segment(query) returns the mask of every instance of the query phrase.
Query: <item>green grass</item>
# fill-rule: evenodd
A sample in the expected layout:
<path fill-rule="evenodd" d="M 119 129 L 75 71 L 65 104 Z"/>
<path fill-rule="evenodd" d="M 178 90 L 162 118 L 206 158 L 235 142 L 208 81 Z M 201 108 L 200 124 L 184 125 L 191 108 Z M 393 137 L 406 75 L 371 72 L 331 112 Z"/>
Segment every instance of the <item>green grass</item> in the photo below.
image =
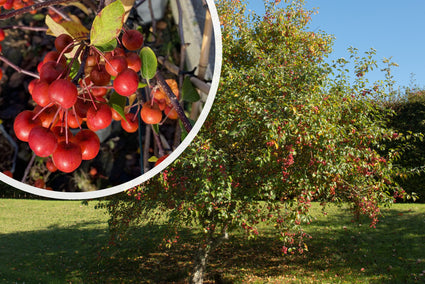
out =
<path fill-rule="evenodd" d="M 90 206 L 83 206 L 81 202 L 69 201 L 12 200 L 0 199 L 0 283 L 80 283 L 90 274 L 98 252 L 108 239 L 107 230 L 107 216 L 101 210 L 95 210 Z"/>
<path fill-rule="evenodd" d="M 192 254 L 196 246 L 193 230 L 181 230 L 181 245 L 168 249 L 159 246 L 163 227 L 159 226 L 138 227 L 133 233 L 137 236 L 115 248 L 108 249 L 107 218 L 103 211 L 93 209 L 94 203 L 86 207 L 77 201 L 0 200 L 0 283 L 168 283 L 173 282 L 184 283 L 191 269 Z M 313 237 L 309 242 L 309 251 L 301 256 L 282 256 L 279 252 L 280 243 L 269 235 L 264 235 L 255 240 L 246 240 L 240 235 L 232 236 L 230 240 L 213 253 L 208 268 L 207 282 L 212 283 L 217 277 L 226 283 L 425 283 L 425 204 L 398 204 L 385 211 L 385 217 L 378 224 L 376 229 L 369 228 L 367 219 L 361 220 L 361 225 L 351 222 L 351 215 L 344 209 L 330 206 L 325 217 L 314 204 L 316 221 L 306 228 Z"/>

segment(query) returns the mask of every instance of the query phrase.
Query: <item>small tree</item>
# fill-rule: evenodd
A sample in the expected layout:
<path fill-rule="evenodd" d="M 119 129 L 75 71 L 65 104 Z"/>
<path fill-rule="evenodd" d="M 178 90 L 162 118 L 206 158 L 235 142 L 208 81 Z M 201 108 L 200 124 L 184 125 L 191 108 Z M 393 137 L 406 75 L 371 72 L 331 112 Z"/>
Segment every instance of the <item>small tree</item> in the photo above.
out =
<path fill-rule="evenodd" d="M 345 61 L 341 60 L 332 66 L 325 64 L 324 59 L 331 50 L 332 38 L 324 33 L 308 31 L 311 12 L 304 9 L 302 1 L 293 1 L 278 9 L 275 3 L 265 1 L 266 11 L 264 16 L 246 13 L 244 4 L 240 1 L 221 1 L 217 4 L 223 32 L 223 64 L 221 81 L 214 105 L 199 135 L 178 159 L 160 175 L 127 192 L 127 196 L 117 196 L 108 205 L 112 238 L 122 238 L 129 224 L 154 220 L 159 216 L 151 213 L 160 209 L 162 219 L 166 216 L 171 233 L 177 231 L 181 226 L 197 224 L 202 230 L 199 249 L 196 253 L 191 283 L 202 283 L 208 258 L 212 250 L 232 232 L 241 229 L 252 237 L 259 235 L 259 223 L 273 224 L 278 238 L 282 240 L 282 253 L 302 253 L 305 248 L 304 241 L 307 236 L 301 226 L 310 222 L 309 209 L 312 201 L 327 202 L 345 202 L 352 205 L 354 213 L 368 215 L 375 226 L 379 212 L 379 205 L 392 203 L 394 190 L 391 175 L 391 161 L 393 154 L 383 157 L 375 150 L 382 139 L 393 139 L 398 135 L 385 128 L 382 120 L 387 110 L 376 101 L 376 97 L 385 95 L 386 87 L 383 82 L 368 88 L 364 75 L 376 65 L 371 51 L 361 58 L 353 51 L 353 58 L 357 66 L 355 83 L 351 86 L 346 73 L 331 74 L 345 69 Z"/>

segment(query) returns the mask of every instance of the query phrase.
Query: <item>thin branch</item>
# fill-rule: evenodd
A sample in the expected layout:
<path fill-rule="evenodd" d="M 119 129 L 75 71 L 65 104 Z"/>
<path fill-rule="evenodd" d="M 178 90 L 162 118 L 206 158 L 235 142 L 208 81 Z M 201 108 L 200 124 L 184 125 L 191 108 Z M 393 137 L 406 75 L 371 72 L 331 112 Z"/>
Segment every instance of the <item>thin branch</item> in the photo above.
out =
<path fill-rule="evenodd" d="M 165 92 L 170 99 L 173 106 L 178 114 L 179 117 L 183 124 L 183 125 L 187 132 L 191 132 L 192 126 L 190 122 L 186 116 L 182 107 L 179 102 L 177 98 L 174 94 L 171 89 L 166 82 L 162 75 L 158 72 L 157 72 L 155 76 L 155 77 L 157 81 L 161 87 Z"/>
<path fill-rule="evenodd" d="M 99 3 L 97 10 L 97 14 L 101 12 L 100 11 L 105 7 L 105 0 L 100 0 Z"/>
<path fill-rule="evenodd" d="M 152 24 L 152 31 L 155 38 L 156 41 L 157 28 L 156 27 L 156 21 L 155 16 L 153 10 L 152 1 L 150 0 L 148 0 L 149 8 Z"/>
<path fill-rule="evenodd" d="M 60 10 L 52 6 L 50 6 L 49 9 L 50 9 L 54 12 L 59 15 L 64 19 L 67 21 L 71 21 L 71 18 L 66 14 Z"/>
<path fill-rule="evenodd" d="M 0 55 L 0 61 L 2 61 L 8 65 L 10 67 L 14 69 L 19 73 L 25 74 L 33 77 L 38 79 L 40 78 L 39 75 L 30 71 L 25 70 L 14 64 L 11 61 L 4 57 Z"/>
<path fill-rule="evenodd" d="M 36 153 L 33 153 L 31 158 L 25 170 L 23 178 L 22 177 L 21 182 L 25 183 L 26 180 L 30 170 L 35 160 L 36 155 L 34 154 Z"/>
<path fill-rule="evenodd" d="M 4 30 L 11 29 L 18 29 L 22 30 L 37 31 L 44 32 L 48 30 L 48 28 L 46 27 L 34 27 L 26 26 L 13 25 L 9 26 L 2 27 L 0 28 Z"/>
<path fill-rule="evenodd" d="M 156 146 L 158 147 L 158 153 L 159 157 L 162 157 L 164 155 L 164 151 L 163 147 L 159 134 L 154 130 L 153 129 L 153 134 Z"/>
<path fill-rule="evenodd" d="M 178 15 L 179 21 L 178 19 L 179 29 L 180 43 L 181 45 L 180 56 L 179 77 L 179 86 L 183 86 L 183 76 L 182 72 L 184 68 L 184 66 L 186 55 L 186 50 L 187 46 L 185 42 L 184 36 L 183 25 L 183 14 L 181 5 L 180 0 L 176 0 L 178 11 Z"/>
<path fill-rule="evenodd" d="M 195 87 L 199 89 L 202 93 L 208 94 L 210 90 L 210 86 L 203 81 L 199 79 L 199 78 L 195 76 L 191 76 L 190 78 Z M 162 56 L 158 56 L 157 60 L 160 64 L 164 65 L 167 69 L 167 70 L 176 75 L 180 74 L 179 73 L 179 68 L 175 65 L 169 61 L 167 60 Z"/>
<path fill-rule="evenodd" d="M 73 2 L 76 0 L 48 0 L 43 2 L 42 2 L 16 10 L 13 10 L 9 12 L 2 14 L 0 14 L 0 20 L 2 20 L 10 18 L 27 13 L 31 12 L 32 11 L 47 7 L 52 5 L 56 5 L 64 3 Z"/>
<path fill-rule="evenodd" d="M 152 129 L 151 126 L 146 124 L 145 127 L 145 144 L 143 148 L 143 160 L 144 172 L 147 172 L 149 169 L 149 161 L 148 163 L 149 155 L 150 141 L 150 137 Z"/>

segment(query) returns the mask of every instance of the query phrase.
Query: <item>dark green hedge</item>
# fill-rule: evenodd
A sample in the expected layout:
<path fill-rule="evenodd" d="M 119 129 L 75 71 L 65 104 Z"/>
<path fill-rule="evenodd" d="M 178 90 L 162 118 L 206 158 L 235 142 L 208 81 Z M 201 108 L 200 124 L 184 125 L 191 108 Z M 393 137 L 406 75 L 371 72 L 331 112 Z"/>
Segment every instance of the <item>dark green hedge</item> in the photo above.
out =
<path fill-rule="evenodd" d="M 403 150 L 398 164 L 400 167 L 408 172 L 414 169 L 422 169 L 425 165 L 425 141 L 420 138 L 425 132 L 425 94 L 421 91 L 414 92 L 407 92 L 406 99 L 392 103 L 392 107 L 396 114 L 390 118 L 389 125 L 391 127 L 406 137 L 411 137 L 406 141 L 401 141 L 402 145 L 390 145 L 393 146 L 398 146 Z M 425 173 L 423 170 L 405 177 L 397 179 L 400 185 L 409 193 L 415 192 L 419 198 L 418 202 L 425 203 Z"/>

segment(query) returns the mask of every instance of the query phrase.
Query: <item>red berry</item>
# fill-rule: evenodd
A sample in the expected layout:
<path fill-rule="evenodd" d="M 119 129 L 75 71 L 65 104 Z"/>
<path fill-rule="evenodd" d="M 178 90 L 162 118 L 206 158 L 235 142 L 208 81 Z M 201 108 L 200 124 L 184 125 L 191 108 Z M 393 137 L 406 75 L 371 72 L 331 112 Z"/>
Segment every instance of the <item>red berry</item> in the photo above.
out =
<path fill-rule="evenodd" d="M 89 100 L 86 100 L 78 97 L 75 105 L 75 109 L 78 116 L 82 118 L 86 118 L 88 109 L 94 104 Z"/>
<path fill-rule="evenodd" d="M 0 41 L 3 41 L 5 38 L 5 33 L 3 29 L 0 29 Z"/>
<path fill-rule="evenodd" d="M 82 157 L 81 150 L 80 146 L 75 143 L 71 142 L 67 143 L 63 141 L 58 144 L 52 156 L 53 161 L 58 170 L 63 171 L 61 172 L 69 173 L 77 169 L 80 165 L 82 161 Z"/>
<path fill-rule="evenodd" d="M 121 125 L 124 130 L 129 133 L 133 133 L 137 131 L 138 127 L 138 121 L 136 115 L 132 113 L 128 113 L 124 115 L 126 119 L 127 120 L 121 119 Z"/>
<path fill-rule="evenodd" d="M 31 93 L 33 99 L 39 106 L 44 107 L 48 105 L 51 101 L 50 100 L 48 89 L 49 89 L 49 84 L 45 81 L 39 81 L 35 83 L 34 82 L 33 88 Z"/>
<path fill-rule="evenodd" d="M 162 113 L 157 104 L 153 102 L 153 106 L 150 102 L 146 102 L 142 107 L 140 114 L 143 121 L 147 124 L 156 124 L 162 121 Z"/>
<path fill-rule="evenodd" d="M 124 46 L 126 48 L 133 51 L 141 48 L 143 44 L 143 36 L 139 31 L 135 30 L 126 30 L 123 35 L 122 38 L 122 43 Z"/>
<path fill-rule="evenodd" d="M 112 116 L 113 120 L 117 121 L 121 121 L 122 117 L 114 108 L 111 108 Z"/>
<path fill-rule="evenodd" d="M 35 84 L 39 82 L 41 80 L 37 79 L 34 79 L 30 81 L 28 85 L 28 91 L 32 96 L 32 94 Z"/>
<path fill-rule="evenodd" d="M 73 111 L 69 111 L 68 114 L 68 119 L 67 123 L 70 128 L 79 128 L 81 125 L 83 121 L 83 119 L 77 115 L 76 117 Z"/>
<path fill-rule="evenodd" d="M 135 93 L 138 88 L 139 81 L 137 73 L 133 70 L 128 68 L 118 74 L 113 83 L 114 88 L 117 93 L 123 96 L 129 96 Z"/>
<path fill-rule="evenodd" d="M 64 141 L 66 141 L 67 137 L 69 142 L 72 138 L 72 132 L 68 129 L 70 128 L 59 126 L 54 126 L 51 131 L 53 132 L 56 138 L 58 143 Z"/>
<path fill-rule="evenodd" d="M 50 84 L 52 82 L 56 80 L 61 77 L 64 73 L 66 68 L 64 64 L 58 63 L 54 62 L 56 61 L 49 61 L 44 63 L 41 67 L 40 72 L 40 81 L 45 81 Z"/>
<path fill-rule="evenodd" d="M 48 90 L 51 101 L 56 103 L 62 107 L 62 108 L 67 109 L 71 107 L 76 103 L 78 95 L 78 90 L 76 86 L 70 81 L 65 79 L 60 79 L 55 81 L 50 85 Z"/>
<path fill-rule="evenodd" d="M 53 61 L 56 62 L 60 55 L 61 54 L 57 51 L 54 50 L 47 53 L 46 54 L 42 62 L 43 62 L 43 64 L 49 61 Z M 62 65 L 66 65 L 66 59 L 63 55 L 58 62 L 62 64 Z"/>
<path fill-rule="evenodd" d="M 39 188 L 43 188 L 45 187 L 45 183 L 44 179 L 40 178 L 38 179 L 34 182 L 34 186 Z"/>
<path fill-rule="evenodd" d="M 84 129 L 80 131 L 75 135 L 75 142 L 81 147 L 82 157 L 83 160 L 90 160 L 96 157 L 99 151 L 100 147 L 100 141 L 96 133 L 88 129 Z"/>
<path fill-rule="evenodd" d="M 159 165 L 159 164 L 169 156 L 169 154 L 167 154 L 159 158 L 158 159 L 155 163 L 155 166 Z"/>
<path fill-rule="evenodd" d="M 17 115 L 16 119 L 15 117 L 14 126 L 14 131 L 17 138 L 22 141 L 27 142 L 28 142 L 28 138 L 31 131 L 35 126 L 37 126 L 41 125 L 41 121 L 37 116 L 37 118 L 33 120 L 34 115 L 35 115 L 32 111 L 26 110 Z"/>
<path fill-rule="evenodd" d="M 1 172 L 9 177 L 13 178 L 13 173 L 11 171 L 8 170 Z"/>
<path fill-rule="evenodd" d="M 108 73 L 112 76 L 116 77 L 117 75 L 123 71 L 128 68 L 126 58 L 122 56 L 115 56 L 108 60 L 105 64 L 105 68 Z"/>
<path fill-rule="evenodd" d="M 105 95 L 108 91 L 108 89 L 106 88 L 98 87 L 94 87 L 90 89 L 92 95 L 96 97 L 101 97 Z"/>
<path fill-rule="evenodd" d="M 97 104 L 97 109 L 95 109 L 93 105 L 88 109 L 86 119 L 87 117 L 87 125 L 90 130 L 95 131 L 106 128 L 107 127 L 111 124 L 112 120 L 112 115 L 111 108 L 106 104 Z"/>
<path fill-rule="evenodd" d="M 73 41 L 73 39 L 70 35 L 66 34 L 60 34 L 55 40 L 54 45 L 58 52 L 61 52 L 68 46 L 64 53 L 68 53 L 72 51 L 73 47 L 74 46 L 70 45 Z"/>
<path fill-rule="evenodd" d="M 53 162 L 51 158 L 49 157 L 46 161 L 46 168 L 51 172 L 56 172 L 57 170 L 57 169 Z"/>
<path fill-rule="evenodd" d="M 90 74 L 90 78 L 94 85 L 99 86 L 104 86 L 109 84 L 111 79 L 111 78 L 110 74 L 106 71 L 105 66 L 106 65 L 99 65 L 91 70 Z"/>
<path fill-rule="evenodd" d="M 174 107 L 167 105 L 164 110 L 165 115 L 170 119 L 174 120 L 179 118 L 177 117 L 179 117 L 177 112 Z"/>
<path fill-rule="evenodd" d="M 91 67 L 93 67 L 98 64 L 100 57 L 100 55 L 96 53 L 95 54 L 89 55 L 86 60 L 86 66 Z"/>
<path fill-rule="evenodd" d="M 9 10 L 12 9 L 14 0 L 7 0 L 5 4 L 4 3 L 3 7 L 5 10 Z"/>
<path fill-rule="evenodd" d="M 38 115 L 38 117 L 41 121 L 41 125 L 46 128 L 49 128 L 50 126 L 56 124 L 51 122 L 53 122 L 53 119 L 57 111 L 57 106 L 53 105 L 52 106 L 45 109 Z M 43 108 L 40 106 L 36 106 L 34 110 L 34 113 L 39 113 Z M 56 117 L 55 122 L 60 118 Z"/>
<path fill-rule="evenodd" d="M 126 56 L 126 59 L 128 67 L 136 72 L 140 71 L 142 63 L 140 58 L 138 54 L 133 52 L 129 52 Z"/>
<path fill-rule="evenodd" d="M 52 154 L 56 148 L 57 144 L 57 140 L 55 135 L 50 129 L 39 126 L 35 126 L 31 131 L 28 138 L 28 142 L 31 149 L 37 156 L 42 157 L 46 157 Z"/>

